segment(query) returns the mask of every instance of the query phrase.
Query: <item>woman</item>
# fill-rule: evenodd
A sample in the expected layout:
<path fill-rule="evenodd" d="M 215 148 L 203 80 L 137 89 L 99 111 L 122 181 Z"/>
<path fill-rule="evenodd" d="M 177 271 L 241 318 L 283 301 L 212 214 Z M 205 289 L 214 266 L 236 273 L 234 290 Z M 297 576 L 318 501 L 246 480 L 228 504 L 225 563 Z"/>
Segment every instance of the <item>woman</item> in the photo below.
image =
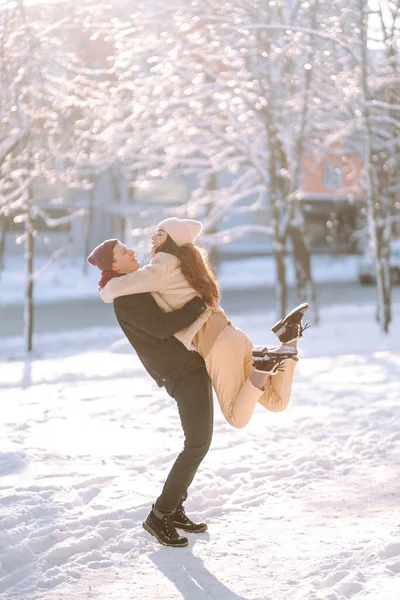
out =
<path fill-rule="evenodd" d="M 151 292 L 157 303 L 166 313 L 179 307 L 198 294 L 210 307 L 190 326 L 175 335 L 189 350 L 195 350 L 203 357 L 223 413 L 227 421 L 236 428 L 243 428 L 248 424 L 258 401 L 267 409 L 276 412 L 284 410 L 289 402 L 297 354 L 297 341 L 302 335 L 301 317 L 309 309 L 307 304 L 302 305 L 273 327 L 283 345 L 277 348 L 254 348 L 250 339 L 239 329 L 232 325 L 218 304 L 220 295 L 217 282 L 206 261 L 204 253 L 193 244 L 203 229 L 198 221 L 170 218 L 159 223 L 156 234 L 152 238 L 151 250 L 153 258 L 150 264 L 128 275 L 111 278 L 100 290 L 101 298 L 106 302 L 111 302 L 117 297 L 136 293 Z M 113 251 L 115 271 L 118 275 L 118 263 L 134 252 L 117 241 Z"/>

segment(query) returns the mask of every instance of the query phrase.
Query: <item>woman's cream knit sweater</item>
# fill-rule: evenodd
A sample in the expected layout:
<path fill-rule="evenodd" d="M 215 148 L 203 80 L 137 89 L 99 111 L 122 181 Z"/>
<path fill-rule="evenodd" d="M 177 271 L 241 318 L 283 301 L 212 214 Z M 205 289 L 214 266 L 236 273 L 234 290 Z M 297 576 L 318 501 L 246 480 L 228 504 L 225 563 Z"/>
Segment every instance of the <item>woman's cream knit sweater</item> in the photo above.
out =
<path fill-rule="evenodd" d="M 181 271 L 179 258 L 166 253 L 158 252 L 149 264 L 128 275 L 111 279 L 99 292 L 103 302 L 110 303 L 117 297 L 137 293 L 150 292 L 162 310 L 168 312 L 180 308 L 197 295 L 196 291 L 191 287 Z M 174 335 L 180 341 L 190 350 L 196 350 L 191 341 L 211 315 L 212 310 L 206 310 L 193 324 Z"/>

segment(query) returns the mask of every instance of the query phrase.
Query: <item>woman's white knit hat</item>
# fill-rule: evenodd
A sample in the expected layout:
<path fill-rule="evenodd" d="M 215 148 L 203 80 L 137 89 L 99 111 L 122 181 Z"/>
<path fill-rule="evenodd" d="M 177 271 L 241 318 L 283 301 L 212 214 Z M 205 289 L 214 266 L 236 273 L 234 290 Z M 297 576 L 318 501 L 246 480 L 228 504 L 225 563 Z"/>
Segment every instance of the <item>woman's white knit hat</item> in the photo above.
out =
<path fill-rule="evenodd" d="M 201 223 L 199 221 L 187 219 L 181 219 L 174 217 L 163 220 L 158 224 L 157 229 L 163 229 L 170 236 L 177 246 L 181 246 L 185 244 L 193 243 L 200 234 L 203 228 Z"/>

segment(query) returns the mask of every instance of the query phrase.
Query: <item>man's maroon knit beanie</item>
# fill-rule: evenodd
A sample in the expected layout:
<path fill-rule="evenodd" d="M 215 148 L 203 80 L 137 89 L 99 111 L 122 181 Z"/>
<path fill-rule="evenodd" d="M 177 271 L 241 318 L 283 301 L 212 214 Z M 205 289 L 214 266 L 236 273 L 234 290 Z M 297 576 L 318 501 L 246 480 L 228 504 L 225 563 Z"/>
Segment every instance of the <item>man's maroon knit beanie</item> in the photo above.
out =
<path fill-rule="evenodd" d="M 94 266 L 98 267 L 102 271 L 113 271 L 112 261 L 113 263 L 113 250 L 116 243 L 118 243 L 118 239 L 111 239 L 105 241 L 94 249 L 87 259 L 88 262 Z"/>

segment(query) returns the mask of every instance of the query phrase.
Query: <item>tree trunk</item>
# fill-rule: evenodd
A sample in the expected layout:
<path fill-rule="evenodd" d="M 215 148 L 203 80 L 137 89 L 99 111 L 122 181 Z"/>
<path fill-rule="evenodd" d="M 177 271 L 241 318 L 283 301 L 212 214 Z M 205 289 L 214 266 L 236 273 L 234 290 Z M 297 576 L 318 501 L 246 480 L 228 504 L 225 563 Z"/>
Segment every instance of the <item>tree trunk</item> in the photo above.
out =
<path fill-rule="evenodd" d="M 379 221 L 383 219 L 382 206 L 377 196 L 377 184 L 373 161 L 374 157 L 369 101 L 371 100 L 368 85 L 368 33 L 367 29 L 368 17 L 368 7 L 364 4 L 364 0 L 359 0 L 358 5 L 360 16 L 360 34 L 361 58 L 360 71 L 361 103 L 364 125 L 364 154 L 368 231 L 372 248 L 372 253 L 375 259 L 377 294 L 377 312 L 381 326 L 384 332 L 388 332 L 390 319 L 390 309 L 391 287 L 389 274 L 389 258 L 388 247 L 383 230 L 379 231 L 380 225 Z"/>
<path fill-rule="evenodd" d="M 285 255 L 284 244 L 280 243 L 274 243 L 274 254 L 276 270 L 276 306 L 278 318 L 282 318 L 286 315 L 287 309 L 287 295 L 286 274 Z"/>
<path fill-rule="evenodd" d="M 220 258 L 218 248 L 217 246 L 211 246 L 208 250 L 208 256 L 209 262 L 211 266 L 215 273 L 219 273 L 218 272 L 220 265 Z M 215 192 L 217 188 L 217 176 L 214 172 L 207 177 L 206 186 L 206 190 L 211 192 Z M 207 233 L 212 234 L 216 233 L 217 229 L 216 225 L 207 231 Z"/>
<path fill-rule="evenodd" d="M 25 240 L 25 294 L 24 317 L 24 327 L 25 347 L 28 352 L 31 352 L 33 348 L 33 289 L 34 285 L 33 278 L 34 254 L 34 222 L 32 216 L 32 202 L 31 191 L 29 191 L 29 195 L 27 217 L 25 224 L 26 239 Z"/>
<path fill-rule="evenodd" d="M 390 249 L 391 225 L 390 221 L 383 226 L 376 229 L 376 235 L 378 250 L 377 254 L 380 258 L 382 285 L 380 299 L 378 294 L 378 302 L 377 311 L 378 319 L 383 328 L 384 332 L 388 332 L 391 319 L 391 291 L 390 268 Z"/>
<path fill-rule="evenodd" d="M 114 202 L 119 205 L 121 205 L 121 190 L 119 185 L 117 176 L 114 169 L 114 165 L 109 168 L 109 172 L 112 188 L 113 186 L 114 198 Z M 125 236 L 125 217 L 121 214 L 115 216 L 117 232 L 118 239 L 124 240 Z"/>
<path fill-rule="evenodd" d="M 296 197 L 288 201 L 292 203 L 289 208 L 291 217 L 288 229 L 288 234 L 291 238 L 298 296 L 301 302 L 308 302 L 312 307 L 314 321 L 317 323 L 319 320 L 318 310 L 316 300 L 316 292 L 314 283 L 312 278 L 311 257 L 309 246 L 307 242 L 304 221 L 298 199 Z M 311 88 L 313 73 L 313 69 L 305 70 L 304 91 L 302 99 L 302 107 L 299 134 L 296 141 L 297 151 L 297 162 L 293 178 L 292 193 L 300 189 L 301 185 L 302 169 L 302 164 L 304 152 L 304 144 L 307 125 L 308 105 L 312 102 L 311 97 Z M 319 5 L 319 0 L 313 0 L 311 4 L 311 11 L 310 30 L 316 29 L 317 16 Z M 313 46 L 310 40 L 307 55 L 307 62 L 313 64 Z"/>
<path fill-rule="evenodd" d="M 384 224 L 378 231 L 378 237 L 381 255 L 385 257 L 382 264 L 383 278 L 385 282 L 383 288 L 383 312 L 387 323 L 391 322 L 391 288 L 390 257 L 390 245 L 392 234 L 392 219 L 395 213 L 396 199 L 396 192 L 391 190 L 397 187 L 399 161 L 398 160 L 398 152 L 393 152 L 391 148 L 384 151 L 376 152 L 374 158 L 378 159 L 374 167 L 377 171 L 378 193 L 381 202 Z M 387 58 L 386 76 L 389 80 L 389 73 L 392 78 L 388 86 L 385 99 L 389 106 L 388 113 L 390 124 L 385 127 L 390 133 L 393 141 L 399 138 L 400 123 L 395 105 L 398 104 L 398 91 L 399 69 L 397 35 L 396 28 L 389 25 L 385 18 L 383 5 L 379 4 L 378 11 L 384 45 Z M 377 317 L 379 321 L 379 307 L 377 307 Z"/>
<path fill-rule="evenodd" d="M 267 172 L 264 176 L 271 212 L 271 222 L 273 233 L 273 254 L 275 261 L 276 283 L 275 298 L 278 318 L 282 318 L 286 315 L 287 303 L 287 290 L 285 256 L 285 241 L 286 233 L 281 225 L 283 208 L 284 208 L 282 185 L 279 174 L 283 166 L 282 161 L 286 160 L 274 122 L 274 95 L 272 91 L 274 87 L 270 71 L 268 69 L 265 74 L 265 82 L 260 78 L 259 85 L 260 91 L 267 101 L 260 112 L 266 140 L 266 150 L 268 158 Z M 271 42 L 268 37 L 261 34 L 258 41 L 260 54 L 265 51 L 268 55 L 271 50 Z M 273 15 L 271 11 L 266 15 L 266 24 L 270 24 Z"/>
<path fill-rule="evenodd" d="M 279 171 L 285 157 L 276 131 L 272 124 L 269 127 L 269 150 L 270 158 L 269 181 L 269 189 L 271 206 L 274 237 L 273 242 L 273 249 L 276 265 L 277 284 L 276 297 L 279 318 L 283 318 L 287 311 L 287 289 L 285 255 L 286 255 L 286 244 L 287 228 L 283 222 L 285 219 L 285 208 L 287 211 L 285 200 L 286 195 L 279 176 Z"/>
<path fill-rule="evenodd" d="M 316 303 L 316 294 L 315 285 L 312 277 L 311 260 L 311 253 L 306 238 L 304 225 L 300 216 L 291 219 L 288 229 L 288 234 L 292 241 L 293 259 L 295 270 L 297 293 L 301 302 L 308 302 L 313 308 L 314 318 L 318 323 L 318 309 Z M 299 207 L 295 210 L 300 211 Z"/>
<path fill-rule="evenodd" d="M 93 222 L 94 202 L 95 190 L 95 184 L 94 182 L 89 191 L 89 199 L 87 217 L 86 221 L 85 242 L 84 248 L 85 250 L 85 254 L 83 264 L 83 272 L 85 276 L 88 271 L 88 265 L 87 258 L 92 250 L 91 245 L 92 234 Z"/>
<path fill-rule="evenodd" d="M 5 268 L 4 267 L 4 260 L 5 246 L 5 242 L 6 234 L 8 230 L 9 221 L 9 217 L 3 214 L 0 218 L 1 225 L 0 230 L 0 271 Z"/>
<path fill-rule="evenodd" d="M 311 257 L 302 228 L 294 225 L 294 221 L 292 221 L 288 229 L 288 233 L 292 241 L 293 253 L 293 257 L 295 269 L 298 295 L 301 302 L 308 302 L 311 307 L 314 323 L 318 323 L 319 317 L 316 299 L 316 292 L 314 283 L 312 279 L 311 270 Z"/>

